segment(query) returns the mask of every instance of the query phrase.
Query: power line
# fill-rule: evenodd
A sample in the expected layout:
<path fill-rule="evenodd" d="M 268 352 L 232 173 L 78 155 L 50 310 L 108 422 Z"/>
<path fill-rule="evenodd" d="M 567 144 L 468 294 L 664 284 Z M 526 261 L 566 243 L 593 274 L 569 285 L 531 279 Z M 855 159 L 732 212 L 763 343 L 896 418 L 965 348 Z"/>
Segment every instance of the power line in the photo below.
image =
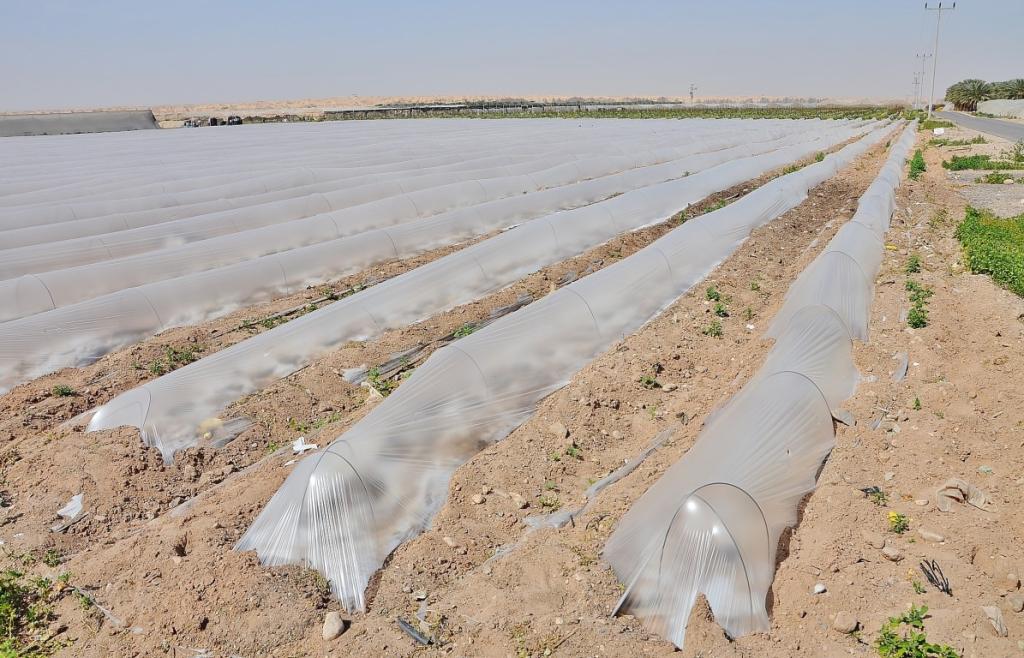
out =
<path fill-rule="evenodd" d="M 935 38 L 934 46 L 932 55 L 933 57 L 933 68 L 930 95 L 928 101 L 928 117 L 932 117 L 935 93 L 935 85 L 937 65 L 937 60 L 939 37 L 942 12 L 956 9 L 956 2 L 953 2 L 951 6 L 944 7 L 942 2 L 939 2 L 937 7 L 930 7 L 926 1 L 925 6 L 925 11 L 937 11 L 937 16 Z"/>

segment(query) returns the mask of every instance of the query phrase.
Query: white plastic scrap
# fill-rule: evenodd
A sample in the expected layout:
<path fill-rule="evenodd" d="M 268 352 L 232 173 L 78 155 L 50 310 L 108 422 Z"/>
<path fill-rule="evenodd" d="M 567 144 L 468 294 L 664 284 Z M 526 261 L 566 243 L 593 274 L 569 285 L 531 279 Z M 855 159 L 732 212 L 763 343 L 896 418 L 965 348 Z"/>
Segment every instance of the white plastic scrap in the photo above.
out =
<path fill-rule="evenodd" d="M 73 496 L 67 504 L 56 513 L 61 517 L 70 520 L 76 518 L 81 514 L 83 506 L 84 494 L 80 493 Z"/>
<path fill-rule="evenodd" d="M 75 522 L 81 515 L 83 511 L 83 506 L 84 494 L 80 493 L 73 496 L 67 504 L 57 512 L 58 516 L 65 520 L 50 527 L 52 532 L 63 532 Z"/>
<path fill-rule="evenodd" d="M 305 437 L 300 437 L 292 443 L 293 453 L 299 455 L 306 453 L 305 452 L 318 449 L 318 444 L 309 444 L 305 442 Z"/>

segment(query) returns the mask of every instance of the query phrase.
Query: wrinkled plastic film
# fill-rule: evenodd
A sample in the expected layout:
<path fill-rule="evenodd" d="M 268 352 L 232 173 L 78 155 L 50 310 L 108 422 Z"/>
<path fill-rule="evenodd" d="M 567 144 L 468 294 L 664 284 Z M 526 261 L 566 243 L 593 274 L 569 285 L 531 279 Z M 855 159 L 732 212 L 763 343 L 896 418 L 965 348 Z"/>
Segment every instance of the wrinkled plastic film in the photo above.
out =
<path fill-rule="evenodd" d="M 398 225 L 464 207 L 467 213 L 479 213 L 486 217 L 498 205 L 490 202 L 504 198 L 513 204 L 525 202 L 547 203 L 552 210 L 573 205 L 573 198 L 582 204 L 647 184 L 681 176 L 740 155 L 750 155 L 808 138 L 803 135 L 724 148 L 720 140 L 704 144 L 700 139 L 691 147 L 670 150 L 671 155 L 708 147 L 709 152 L 628 170 L 635 161 L 662 161 L 667 151 L 630 157 L 598 158 L 586 163 L 567 163 L 526 175 L 465 181 L 410 192 L 300 219 L 192 242 L 179 246 L 0 281 L 0 321 L 12 320 L 123 289 L 235 263 L 391 225 Z M 268 217 L 274 217 L 276 203 L 262 209 Z M 589 178 L 590 185 L 572 185 Z"/>
<path fill-rule="evenodd" d="M 140 414 L 135 391 L 124 393 L 97 410 L 88 427 L 92 430 L 128 425 L 139 427 L 145 444 L 157 446 L 168 460 L 177 450 L 195 445 L 206 431 L 199 428 L 218 424 L 218 415 L 232 401 L 298 369 L 315 356 L 351 340 L 362 340 L 388 329 L 406 325 L 501 288 L 539 268 L 596 246 L 620 233 L 658 222 L 713 192 L 741 182 L 848 137 L 855 129 L 843 127 L 826 132 L 827 137 L 719 165 L 687 177 L 635 190 L 595 204 L 536 219 L 330 305 L 144 384 L 149 402 L 145 413 Z M 627 216 L 615 210 L 625 208 L 635 211 Z M 642 211 L 637 205 L 637 197 L 644 199 Z"/>
<path fill-rule="evenodd" d="M 798 203 L 811 183 L 848 156 L 845 149 L 821 162 L 765 184 L 763 194 L 748 194 L 726 208 L 692 219 L 628 258 L 581 279 L 434 353 L 401 387 L 325 450 L 346 456 L 345 468 L 337 468 L 337 461 L 324 458 L 292 474 L 239 543 L 239 550 L 256 550 L 266 564 L 304 564 L 320 571 L 331 581 L 333 591 L 348 609 L 362 609 L 365 585 L 387 555 L 404 540 L 423 529 L 444 500 L 452 471 L 484 446 L 503 437 L 532 414 L 537 403 L 618 339 L 637 330 L 710 272 L 743 241 L 737 226 L 763 224 Z M 352 478 L 374 481 L 370 497 L 355 502 L 352 516 L 338 500 L 321 498 L 321 482 L 331 482 L 330 491 L 352 489 Z M 812 394 L 804 404 L 811 409 L 799 422 L 820 422 L 831 433 L 831 416 L 821 394 L 807 378 L 784 372 L 776 377 L 797 377 Z M 733 536 L 733 549 L 723 543 L 720 560 L 734 564 L 738 546 L 765 545 L 765 541 L 741 528 Z M 348 562 L 331 562 L 324 557 L 347 551 L 349 546 L 367 552 Z M 680 208 L 681 187 L 696 176 L 662 185 Z M 742 509 L 743 503 L 728 491 L 706 491 L 708 500 L 729 500 Z M 756 597 L 770 581 L 770 573 L 750 585 Z M 868 146 L 884 138 L 887 128 L 864 137 Z M 782 409 L 775 409 L 778 425 L 788 422 Z M 736 610 L 737 619 L 748 618 L 742 610 Z M 861 151 L 861 141 L 848 149 Z M 768 388 L 778 392 L 777 379 Z M 719 228 L 722 216 L 731 220 Z M 632 209 L 633 199 L 622 204 Z"/>
<path fill-rule="evenodd" d="M 852 256 L 835 248 L 843 247 L 857 253 L 873 276 L 871 244 L 880 252 L 884 230 L 862 243 L 860 227 L 845 231 L 850 221 L 791 287 L 782 311 L 771 324 L 776 341 L 762 367 L 741 391 L 710 417 L 693 447 L 657 481 L 622 517 L 603 554 L 627 589 L 617 609 L 637 615 L 647 628 L 683 648 L 689 615 L 699 593 L 706 596 L 718 623 L 733 637 L 770 629 L 765 603 L 774 572 L 775 554 L 782 531 L 795 524 L 800 499 L 814 488 L 817 473 L 834 442 L 833 410 L 854 392 L 858 377 L 852 357 L 852 340 L 867 332 L 849 303 L 835 303 L 835 297 L 870 301 L 871 279 L 862 276 L 843 278 L 851 263 L 861 269 Z M 917 131 L 912 124 L 895 144 L 880 175 L 861 198 L 855 218 L 866 225 L 887 226 L 893 208 L 878 199 L 890 199 Z M 702 494 L 708 487 L 731 487 L 747 496 L 750 504 L 737 504 L 738 497 L 714 502 Z M 713 528 L 729 528 L 728 540 L 713 541 Z M 824 277 L 833 283 L 818 287 L 806 281 Z M 745 537 L 758 537 L 749 542 L 733 540 L 739 527 Z M 820 290 L 819 295 L 805 295 L 808 289 Z M 849 248 L 854 242 L 864 249 Z"/>
<path fill-rule="evenodd" d="M 390 258 L 402 258 L 532 219 L 547 213 L 595 202 L 617 193 L 694 172 L 748 152 L 748 147 L 733 147 L 589 181 L 503 199 L 445 213 L 426 219 L 261 257 L 233 265 L 148 284 L 99 297 L 51 311 L 0 324 L 0 390 L 63 367 L 79 365 L 129 342 L 174 326 L 196 323 L 281 294 L 350 274 Z M 28 276 L 15 280 L 7 293 L 16 298 L 12 306 L 54 301 L 54 287 L 44 277 Z M 756 153 L 800 141 L 793 137 L 752 147 Z M 238 237 L 229 239 L 228 248 L 238 249 Z M 122 271 L 119 280 L 131 280 L 131 276 Z M 576 222 L 575 231 L 587 229 Z"/>

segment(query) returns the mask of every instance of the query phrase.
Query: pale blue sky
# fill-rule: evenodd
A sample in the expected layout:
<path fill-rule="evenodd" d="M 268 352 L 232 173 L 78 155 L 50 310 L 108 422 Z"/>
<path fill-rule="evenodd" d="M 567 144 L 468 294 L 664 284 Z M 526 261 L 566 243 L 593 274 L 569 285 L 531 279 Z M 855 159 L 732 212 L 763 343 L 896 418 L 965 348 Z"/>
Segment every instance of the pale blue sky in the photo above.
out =
<path fill-rule="evenodd" d="M 916 51 L 930 50 L 935 13 L 925 14 L 920 0 L 722 0 L 546 1 L 378 0 L 360 1 L 183 0 L 179 2 L 104 0 L 0 0 L 0 110 L 88 106 L 139 105 L 361 95 L 493 94 L 506 95 L 685 95 L 690 82 L 698 84 L 698 95 L 765 95 L 906 97 L 911 93 Z M 1024 76 L 1024 0 L 959 0 L 956 11 L 944 14 L 937 92 L 958 79 L 975 76 L 995 80 Z"/>

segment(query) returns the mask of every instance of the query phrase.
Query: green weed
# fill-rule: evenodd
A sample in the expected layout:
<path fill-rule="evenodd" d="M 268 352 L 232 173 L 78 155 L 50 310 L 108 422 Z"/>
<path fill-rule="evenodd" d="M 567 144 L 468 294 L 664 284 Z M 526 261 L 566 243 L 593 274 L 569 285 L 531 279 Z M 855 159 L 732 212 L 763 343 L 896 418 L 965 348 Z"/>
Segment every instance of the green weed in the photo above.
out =
<path fill-rule="evenodd" d="M 73 388 L 65 384 L 60 384 L 54 386 L 51 390 L 52 394 L 57 397 L 65 397 L 74 396 L 76 392 Z"/>
<path fill-rule="evenodd" d="M 914 155 L 911 159 L 910 164 L 909 177 L 913 180 L 917 180 L 922 173 L 926 171 L 926 165 L 923 156 L 922 151 L 919 149 L 915 151 Z"/>
<path fill-rule="evenodd" d="M 894 511 L 889 511 L 887 517 L 889 529 L 892 533 L 903 534 L 909 529 L 910 525 L 909 518 L 904 514 Z"/>
<path fill-rule="evenodd" d="M 657 379 L 649 375 L 642 375 L 638 381 L 643 388 L 650 390 L 650 389 L 661 388 L 661 384 L 657 380 Z"/>
<path fill-rule="evenodd" d="M 910 610 L 898 616 L 891 617 L 882 625 L 875 645 L 879 655 L 883 658 L 961 658 L 956 650 L 950 646 L 929 643 L 924 632 L 924 617 L 928 610 L 927 606 L 912 606 Z M 909 626 L 906 632 L 900 632 L 902 626 Z"/>
<path fill-rule="evenodd" d="M 702 330 L 703 334 L 710 337 L 719 338 L 723 336 L 723 328 L 721 322 L 718 320 L 713 320 L 709 325 Z"/>

